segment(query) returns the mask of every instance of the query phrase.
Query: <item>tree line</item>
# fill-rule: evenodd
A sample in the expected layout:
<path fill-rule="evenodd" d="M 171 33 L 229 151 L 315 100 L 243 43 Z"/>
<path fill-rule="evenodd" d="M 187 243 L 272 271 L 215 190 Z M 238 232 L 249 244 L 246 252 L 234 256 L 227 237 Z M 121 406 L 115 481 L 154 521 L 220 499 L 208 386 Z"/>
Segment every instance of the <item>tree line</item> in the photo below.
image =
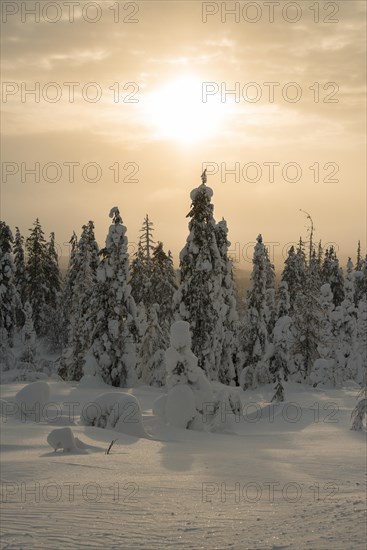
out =
<path fill-rule="evenodd" d="M 202 184 L 190 193 L 191 207 L 188 216 L 188 237 L 180 254 L 178 275 L 174 267 L 171 253 L 165 251 L 162 242 L 154 242 L 154 227 L 148 216 L 144 218 L 136 254 L 129 258 L 126 230 L 118 207 L 110 209 L 111 222 L 104 247 L 100 249 L 96 241 L 92 220 L 83 226 L 79 238 L 74 231 L 70 240 L 71 250 L 66 277 L 61 277 L 53 232 L 47 241 L 38 218 L 25 240 L 17 227 L 14 236 L 6 222 L 0 222 L 0 329 L 2 370 L 10 369 L 20 363 L 25 369 L 37 368 L 37 342 L 44 341 L 58 350 L 57 371 L 64 380 L 80 380 L 84 374 L 96 376 L 112 386 L 126 387 L 141 382 L 162 387 L 166 379 L 165 351 L 169 346 L 170 326 L 177 320 L 187 321 L 190 326 L 192 351 L 198 360 L 198 365 L 209 379 L 231 386 L 238 385 L 245 389 L 268 383 L 275 383 L 276 399 L 283 399 L 283 380 L 290 380 L 316 385 L 322 383 L 338 386 L 350 379 L 362 383 L 367 362 L 367 257 L 363 258 L 359 242 L 355 266 L 350 257 L 345 270 L 341 267 L 335 250 L 332 246 L 324 250 L 321 243 L 315 243 L 311 217 L 308 238 L 291 247 L 286 258 L 279 286 L 275 282 L 275 270 L 262 237 L 258 235 L 254 249 L 251 281 L 244 307 L 240 307 L 232 262 L 229 256 L 228 228 L 225 219 L 215 222 L 211 188 L 202 177 Z M 22 349 L 21 355 L 17 354 L 17 341 Z"/>

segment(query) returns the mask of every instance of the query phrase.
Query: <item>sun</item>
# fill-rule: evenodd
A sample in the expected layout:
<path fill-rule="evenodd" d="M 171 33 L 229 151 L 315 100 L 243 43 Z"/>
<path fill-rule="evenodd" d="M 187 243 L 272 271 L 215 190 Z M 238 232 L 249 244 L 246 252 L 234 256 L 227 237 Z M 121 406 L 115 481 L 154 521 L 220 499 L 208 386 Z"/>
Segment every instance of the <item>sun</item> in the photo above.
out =
<path fill-rule="evenodd" d="M 203 102 L 203 81 L 193 75 L 183 75 L 165 83 L 162 87 L 147 95 L 144 102 L 144 110 L 145 122 L 152 127 L 155 139 L 170 140 L 186 144 L 196 143 L 216 136 L 220 129 L 225 115 L 225 106 L 218 101 Z"/>

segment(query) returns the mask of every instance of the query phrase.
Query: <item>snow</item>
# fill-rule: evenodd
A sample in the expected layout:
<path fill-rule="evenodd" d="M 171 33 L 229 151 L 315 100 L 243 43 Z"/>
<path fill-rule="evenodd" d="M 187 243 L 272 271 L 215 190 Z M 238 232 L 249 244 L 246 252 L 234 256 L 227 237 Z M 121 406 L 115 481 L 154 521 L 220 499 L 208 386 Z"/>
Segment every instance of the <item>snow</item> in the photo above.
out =
<path fill-rule="evenodd" d="M 52 448 L 53 448 L 55 452 L 59 449 L 61 449 L 65 452 L 71 453 L 84 453 L 85 446 L 79 439 L 75 437 L 70 427 L 53 429 L 47 437 L 47 441 Z"/>
<path fill-rule="evenodd" d="M 170 338 L 171 346 L 177 350 L 185 347 L 186 346 L 191 347 L 191 341 L 190 326 L 188 322 L 182 321 L 177 321 L 172 325 L 171 330 Z"/>
<path fill-rule="evenodd" d="M 178 384 L 169 390 L 166 400 L 165 409 L 165 414 L 170 425 L 180 428 L 186 428 L 189 422 L 194 419 L 197 413 L 195 403 L 194 394 L 188 385 L 182 384 Z"/>
<path fill-rule="evenodd" d="M 140 402 L 144 429 L 151 434 L 151 439 L 133 437 L 113 430 L 81 425 L 78 417 L 86 404 L 95 401 L 102 390 L 67 382 L 49 380 L 50 400 L 66 410 L 67 404 L 76 403 L 72 433 L 86 444 L 88 453 L 54 452 L 47 442 L 51 425 L 46 422 L 21 421 L 12 414 L 1 422 L 2 463 L 2 549 L 51 550 L 82 548 L 137 549 L 199 549 L 272 550 L 282 548 L 302 550 L 365 550 L 365 433 L 350 430 L 350 416 L 356 404 L 357 384 L 337 389 L 312 388 L 284 382 L 286 402 L 278 404 L 269 404 L 275 388 L 271 385 L 245 392 L 237 388 L 243 408 L 232 434 L 184 430 L 158 423 L 152 412 L 153 402 L 165 392 L 161 389 L 144 386 L 126 391 Z M 25 384 L 15 383 L 1 386 L 2 398 L 11 403 Z M 117 438 L 108 456 L 104 450 Z"/>
<path fill-rule="evenodd" d="M 15 399 L 19 407 L 19 412 L 21 417 L 32 418 L 36 421 L 40 421 L 42 419 L 45 406 L 50 402 L 50 391 L 48 383 L 43 381 L 37 381 L 31 383 L 24 387 L 16 394 Z"/>
<path fill-rule="evenodd" d="M 82 424 L 89 426 L 95 426 L 101 428 L 113 429 L 119 432 L 139 437 L 148 437 L 143 427 L 141 412 L 138 400 L 132 395 L 122 392 L 107 392 L 99 395 L 83 409 L 81 417 Z"/>
<path fill-rule="evenodd" d="M 203 184 L 198 187 L 193 189 L 190 193 L 190 197 L 192 201 L 194 201 L 198 193 L 200 193 L 204 194 L 209 198 L 207 199 L 211 199 L 213 195 L 213 190 L 209 187 L 204 184 Z"/>

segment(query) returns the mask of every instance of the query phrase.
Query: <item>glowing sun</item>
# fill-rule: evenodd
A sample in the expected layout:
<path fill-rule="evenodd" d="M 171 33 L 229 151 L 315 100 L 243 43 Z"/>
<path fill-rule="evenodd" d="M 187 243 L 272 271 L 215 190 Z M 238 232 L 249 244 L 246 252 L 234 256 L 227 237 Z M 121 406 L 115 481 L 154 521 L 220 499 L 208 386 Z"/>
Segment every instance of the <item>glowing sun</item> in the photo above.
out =
<path fill-rule="evenodd" d="M 215 136 L 219 129 L 225 114 L 225 105 L 221 104 L 219 100 L 203 102 L 203 81 L 193 76 L 185 75 L 169 82 L 146 96 L 144 108 L 146 122 L 155 129 L 154 138 L 172 140 L 187 144 L 199 142 Z"/>

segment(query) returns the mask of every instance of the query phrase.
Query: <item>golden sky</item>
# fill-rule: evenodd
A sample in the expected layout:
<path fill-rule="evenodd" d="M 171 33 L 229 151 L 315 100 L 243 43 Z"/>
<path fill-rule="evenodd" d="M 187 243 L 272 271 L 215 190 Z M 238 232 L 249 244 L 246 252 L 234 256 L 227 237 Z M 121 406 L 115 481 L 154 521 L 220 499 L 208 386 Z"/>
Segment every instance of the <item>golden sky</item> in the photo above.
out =
<path fill-rule="evenodd" d="M 2 2 L 2 163 L 1 216 L 13 229 L 17 224 L 25 234 L 38 215 L 46 233 L 54 230 L 63 255 L 67 255 L 66 241 L 90 219 L 95 220 L 97 240 L 103 244 L 109 223 L 108 213 L 112 206 L 119 206 L 131 242 L 135 242 L 146 212 L 155 224 L 155 236 L 177 257 L 186 240 L 190 190 L 198 185 L 204 164 L 208 163 L 208 183 L 214 190 L 215 218 L 228 220 L 229 236 L 241 268 L 249 269 L 253 243 L 260 232 L 275 254 L 276 266 L 282 266 L 282 251 L 302 235 L 306 238 L 306 220 L 299 208 L 311 213 L 316 229 L 316 238 L 335 245 L 343 262 L 349 254 L 354 257 L 358 238 L 366 250 L 365 113 L 365 2 L 352 0 L 332 2 L 300 0 L 296 2 L 211 2 L 189 1 L 91 2 L 40 2 L 39 23 L 29 11 L 36 2 Z M 40 181 L 26 171 L 39 163 Z M 37 95 L 25 92 L 35 88 Z"/>

